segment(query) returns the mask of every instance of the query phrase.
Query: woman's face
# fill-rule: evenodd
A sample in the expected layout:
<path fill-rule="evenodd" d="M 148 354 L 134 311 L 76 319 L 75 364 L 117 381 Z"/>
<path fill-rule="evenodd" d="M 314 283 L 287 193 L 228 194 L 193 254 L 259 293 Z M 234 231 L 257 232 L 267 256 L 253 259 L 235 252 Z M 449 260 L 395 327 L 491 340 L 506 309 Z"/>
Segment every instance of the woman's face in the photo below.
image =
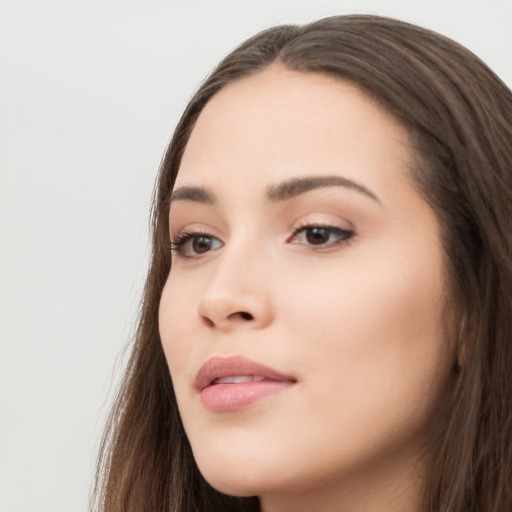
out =
<path fill-rule="evenodd" d="M 321 74 L 292 72 L 275 66 L 224 87 L 206 106 L 195 125 L 182 160 L 171 203 L 170 234 L 173 244 L 172 266 L 160 303 L 160 332 L 184 426 L 201 472 L 212 485 L 227 494 L 260 495 L 264 504 L 292 495 L 342 493 L 363 486 L 368 496 L 388 484 L 403 491 L 416 476 L 412 467 L 419 454 L 427 423 L 448 376 L 452 358 L 443 327 L 444 269 L 439 227 L 433 212 L 412 184 L 408 171 L 413 161 L 405 129 L 363 93 L 348 83 Z"/>

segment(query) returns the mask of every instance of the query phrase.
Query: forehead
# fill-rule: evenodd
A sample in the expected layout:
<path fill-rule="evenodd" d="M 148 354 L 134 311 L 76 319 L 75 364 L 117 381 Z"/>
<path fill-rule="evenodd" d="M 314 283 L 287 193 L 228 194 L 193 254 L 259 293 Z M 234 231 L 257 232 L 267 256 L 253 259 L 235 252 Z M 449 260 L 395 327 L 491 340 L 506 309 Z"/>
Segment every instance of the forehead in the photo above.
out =
<path fill-rule="evenodd" d="M 395 169 L 406 169 L 409 158 L 409 148 L 406 131 L 394 118 L 363 92 L 348 82 L 323 74 L 291 71 L 277 65 L 273 65 L 258 73 L 236 81 L 224 87 L 209 101 L 198 118 L 184 153 L 175 186 L 199 182 L 214 186 L 219 178 L 243 181 L 255 186 L 277 182 L 294 175 L 328 174 L 341 171 L 345 177 L 359 181 L 366 179 L 365 174 L 375 174 L 376 163 L 391 162 Z"/>

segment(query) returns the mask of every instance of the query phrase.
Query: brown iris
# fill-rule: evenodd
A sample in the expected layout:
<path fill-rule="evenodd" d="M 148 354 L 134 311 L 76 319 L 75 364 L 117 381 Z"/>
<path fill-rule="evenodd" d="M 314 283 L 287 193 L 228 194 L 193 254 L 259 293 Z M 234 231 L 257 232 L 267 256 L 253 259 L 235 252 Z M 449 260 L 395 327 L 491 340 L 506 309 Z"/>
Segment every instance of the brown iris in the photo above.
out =
<path fill-rule="evenodd" d="M 329 241 L 330 233 L 330 229 L 327 227 L 313 227 L 308 229 L 305 234 L 307 242 L 313 245 L 319 245 L 324 244 Z"/>

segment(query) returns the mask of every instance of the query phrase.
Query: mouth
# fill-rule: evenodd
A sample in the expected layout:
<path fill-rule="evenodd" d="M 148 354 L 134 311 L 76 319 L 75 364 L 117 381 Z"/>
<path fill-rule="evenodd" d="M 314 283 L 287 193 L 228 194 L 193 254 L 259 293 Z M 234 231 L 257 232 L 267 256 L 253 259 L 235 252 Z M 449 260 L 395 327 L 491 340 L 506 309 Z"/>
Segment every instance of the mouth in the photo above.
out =
<path fill-rule="evenodd" d="M 211 384 L 238 384 L 244 382 L 260 382 L 266 379 L 262 376 L 256 375 L 246 376 L 231 376 L 214 379 Z"/>
<path fill-rule="evenodd" d="M 195 386 L 200 394 L 202 405 L 211 412 L 230 412 L 243 409 L 260 400 L 285 390 L 295 384 L 297 380 L 292 376 L 281 373 L 265 365 L 242 357 L 234 356 L 230 357 L 216 357 L 208 360 L 200 369 L 195 380 Z"/>

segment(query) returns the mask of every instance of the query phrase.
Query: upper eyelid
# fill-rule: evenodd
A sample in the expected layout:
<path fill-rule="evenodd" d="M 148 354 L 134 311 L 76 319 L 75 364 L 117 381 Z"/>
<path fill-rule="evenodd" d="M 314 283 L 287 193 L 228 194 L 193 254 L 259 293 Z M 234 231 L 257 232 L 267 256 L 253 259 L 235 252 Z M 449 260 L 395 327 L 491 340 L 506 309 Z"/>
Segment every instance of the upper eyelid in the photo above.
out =
<path fill-rule="evenodd" d="M 293 231 L 309 226 L 314 227 L 316 226 L 321 227 L 328 227 L 341 229 L 347 231 L 355 231 L 355 226 L 353 222 L 349 220 L 344 216 L 337 214 L 334 215 L 330 213 L 320 213 L 316 214 L 314 213 L 303 216 L 299 221 L 293 223 L 292 228 Z"/>
<path fill-rule="evenodd" d="M 347 232 L 352 232 L 355 230 L 351 227 L 343 227 L 336 224 L 328 223 L 309 223 L 296 227 L 292 232 L 296 233 L 309 228 L 324 228 L 333 230 L 337 230 Z"/>
<path fill-rule="evenodd" d="M 327 212 L 318 212 L 316 213 L 310 213 L 303 216 L 299 219 L 289 224 L 287 230 L 292 232 L 305 227 L 329 227 L 341 229 L 345 231 L 355 231 L 355 225 L 345 217 Z M 203 234 L 217 238 L 222 239 L 223 237 L 219 229 L 204 225 L 200 222 L 194 223 L 180 223 L 184 227 L 173 228 L 171 221 L 169 224 L 169 232 L 171 239 L 181 236 L 183 234 L 199 235 Z M 317 218 L 320 216 L 324 218 Z"/>
<path fill-rule="evenodd" d="M 218 230 L 211 227 L 198 222 L 196 223 L 181 223 L 183 227 L 174 228 L 171 221 L 169 225 L 169 232 L 171 238 L 180 236 L 184 234 L 199 235 L 203 234 L 217 238 L 220 238 L 220 235 L 218 234 Z"/>
<path fill-rule="evenodd" d="M 346 228 L 335 225 L 329 224 L 306 224 L 306 225 L 299 227 L 295 229 L 290 237 L 290 239 L 309 229 L 320 228 L 327 229 L 333 232 L 342 232 L 348 234 L 352 237 L 356 235 L 355 230 L 351 228 Z"/>
<path fill-rule="evenodd" d="M 293 227 L 287 235 L 287 240 L 290 240 L 304 230 L 311 228 L 323 228 L 350 233 L 353 237 L 356 233 L 352 225 L 345 227 L 339 225 L 339 223 L 331 222 L 319 222 L 303 221 L 303 222 Z M 189 229 L 185 228 L 178 231 L 174 234 L 170 233 L 170 242 L 171 246 L 175 246 L 178 244 L 184 244 L 196 236 L 206 236 L 219 241 L 223 246 L 226 242 L 220 237 L 212 233 L 211 230 L 199 229 Z"/>

